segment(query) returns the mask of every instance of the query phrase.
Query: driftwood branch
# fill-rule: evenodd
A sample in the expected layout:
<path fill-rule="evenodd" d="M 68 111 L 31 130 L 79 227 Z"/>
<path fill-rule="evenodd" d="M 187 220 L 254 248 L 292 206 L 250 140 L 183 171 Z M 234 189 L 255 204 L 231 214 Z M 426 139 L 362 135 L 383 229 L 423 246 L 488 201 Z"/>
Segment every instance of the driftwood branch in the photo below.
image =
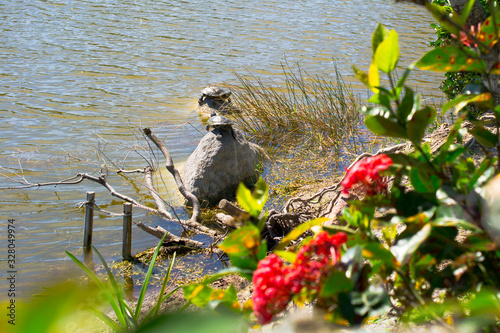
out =
<path fill-rule="evenodd" d="M 230 215 L 237 219 L 249 215 L 245 211 L 239 208 L 238 207 L 227 200 L 226 199 L 222 199 L 219 203 L 219 208 L 223 209 L 226 212 Z"/>
<path fill-rule="evenodd" d="M 186 238 L 176 236 L 159 226 L 157 226 L 154 228 L 148 226 L 141 222 L 135 223 L 134 224 L 142 230 L 160 239 L 166 234 L 163 244 L 164 246 L 173 245 L 181 245 L 190 247 L 195 248 L 202 248 L 203 243 Z"/>
<path fill-rule="evenodd" d="M 190 220 L 181 220 L 180 222 L 182 225 L 197 231 L 213 236 L 217 234 L 214 230 L 204 226 L 198 222 L 201 211 L 200 205 L 198 199 L 190 192 L 186 190 L 179 172 L 175 167 L 168 151 L 164 144 L 153 134 L 149 128 L 144 128 L 143 131 L 146 136 L 158 147 L 165 157 L 167 170 L 171 173 L 175 181 L 179 191 L 186 199 L 192 203 L 193 209 L 193 213 Z M 163 200 L 158 196 L 152 195 L 159 208 L 161 207 Z"/>
<path fill-rule="evenodd" d="M 144 128 L 143 131 L 146 136 L 158 147 L 163 154 L 165 158 L 165 164 L 166 168 L 173 176 L 179 191 L 193 206 L 193 214 L 191 218 L 192 221 L 198 221 L 201 211 L 200 205 L 197 197 L 187 190 L 184 185 L 180 174 L 173 164 L 173 161 L 167 149 L 163 143 L 153 134 L 149 128 Z"/>
<path fill-rule="evenodd" d="M 175 220 L 166 210 L 164 201 L 158 196 L 159 200 L 154 202 L 158 203 L 160 200 L 163 203 L 162 210 L 149 207 L 138 202 L 134 199 L 128 196 L 118 192 L 108 183 L 104 174 L 97 176 L 93 176 L 86 173 L 78 173 L 74 176 L 58 182 L 35 183 L 31 183 L 21 176 L 22 180 L 16 181 L 22 185 L 20 186 L 7 187 L 9 189 L 32 188 L 38 187 L 49 186 L 69 185 L 78 184 L 85 180 L 89 180 L 98 183 L 107 189 L 112 196 L 116 197 L 132 204 L 136 207 L 140 208 L 160 216 L 168 220 Z M 204 226 L 197 222 L 189 220 L 182 220 L 176 219 L 183 226 L 204 234 L 211 236 L 215 236 L 217 233 L 213 230 Z M 157 192 L 153 190 L 152 195 Z M 146 181 L 147 183 L 147 176 Z"/>
<path fill-rule="evenodd" d="M 145 183 L 147 188 L 154 200 L 157 206 L 159 212 L 166 216 L 169 216 L 170 220 L 175 218 L 168 212 L 167 206 L 164 201 L 158 194 L 154 187 L 152 179 L 152 175 L 153 169 L 150 167 L 146 167 L 144 171 L 145 171 Z"/>

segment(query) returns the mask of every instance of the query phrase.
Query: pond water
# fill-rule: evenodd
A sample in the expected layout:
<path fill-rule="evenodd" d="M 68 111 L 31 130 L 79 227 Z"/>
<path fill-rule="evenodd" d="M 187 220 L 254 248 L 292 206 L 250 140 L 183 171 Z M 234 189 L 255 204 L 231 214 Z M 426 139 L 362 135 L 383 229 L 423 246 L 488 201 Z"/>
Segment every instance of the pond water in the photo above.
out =
<path fill-rule="evenodd" d="M 208 84 L 237 83 L 235 73 L 244 74 L 249 72 L 266 81 L 271 79 L 279 84 L 283 77 L 281 65 L 285 60 L 290 64 L 299 63 L 309 74 L 334 75 L 334 61 L 346 81 L 361 90 L 350 69 L 353 64 L 366 70 L 371 56 L 371 34 L 379 22 L 399 33 L 402 58 L 400 63 L 406 66 L 429 48 L 429 42 L 434 39 L 430 16 L 420 7 L 383 0 L 239 1 L 111 0 L 13 0 L 0 2 L 0 124 L 1 128 L 0 145 L 1 186 L 15 185 L 10 177 L 24 176 L 30 182 L 50 182 L 70 177 L 79 172 L 95 173 L 102 169 L 116 170 L 112 162 L 127 169 L 142 168 L 146 163 L 141 155 L 128 152 L 135 150 L 149 157 L 137 128 L 150 127 L 166 144 L 176 164 L 182 163 L 195 148 L 203 134 L 204 127 L 195 110 L 200 90 Z M 79 273 L 63 251 L 69 251 L 82 258 L 83 223 L 84 211 L 76 205 L 85 199 L 85 191 L 96 191 L 96 203 L 104 209 L 118 213 L 122 211 L 122 203 L 96 184 L 86 183 L 72 186 L 44 187 L 25 190 L 0 190 L 0 233 L 1 291 L 6 289 L 7 221 L 14 218 L 16 229 L 16 268 L 18 272 L 17 288 L 20 295 L 29 296 L 57 278 Z M 95 217 L 94 244 L 108 261 L 119 260 L 121 253 L 121 218 L 100 214 Z M 111 172 L 107 179 L 119 191 L 144 202 L 153 202 L 145 190 L 140 176 L 119 176 Z M 439 75 L 415 71 L 410 82 L 427 96 L 438 95 Z M 157 239 L 134 228 L 133 253 L 156 245 Z M 137 221 L 162 225 L 178 235 L 181 227 L 136 210 L 133 217 Z M 167 189 L 163 193 L 175 206 L 179 203 L 168 175 L 164 173 Z M 177 212 L 186 217 L 182 209 Z"/>

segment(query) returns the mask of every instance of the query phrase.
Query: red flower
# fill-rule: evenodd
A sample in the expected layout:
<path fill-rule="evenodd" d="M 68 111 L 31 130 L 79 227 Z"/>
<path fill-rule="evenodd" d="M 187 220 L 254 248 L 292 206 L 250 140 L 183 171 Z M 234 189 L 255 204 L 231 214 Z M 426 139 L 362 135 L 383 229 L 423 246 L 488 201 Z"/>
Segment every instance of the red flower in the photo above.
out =
<path fill-rule="evenodd" d="M 253 276 L 254 291 L 252 300 L 253 302 L 253 310 L 261 324 L 269 323 L 272 319 L 274 315 L 284 310 L 294 294 L 298 294 L 305 286 L 308 290 L 319 291 L 322 283 L 324 279 L 328 274 L 331 268 L 335 266 L 340 258 L 340 246 L 347 241 L 347 236 L 343 233 L 338 233 L 332 236 L 326 232 L 321 232 L 310 242 L 299 250 L 295 261 L 292 265 L 284 266 L 283 260 L 275 254 L 272 254 L 266 258 L 259 262 L 258 266 Z"/>
<path fill-rule="evenodd" d="M 260 261 L 256 270 L 254 273 L 252 281 L 254 285 L 254 290 L 252 299 L 253 303 L 253 310 L 261 324 L 265 324 L 271 321 L 272 317 L 285 309 L 291 298 L 291 292 L 285 282 L 285 277 L 287 269 L 283 266 L 283 261 L 275 253 Z"/>
<path fill-rule="evenodd" d="M 319 291 L 321 289 L 322 283 L 331 270 L 337 263 L 340 258 L 340 246 L 347 241 L 347 236 L 343 233 L 339 233 L 332 235 L 326 232 L 321 232 L 310 242 L 299 250 L 295 261 L 293 265 L 295 271 L 297 271 L 302 281 L 302 286 L 304 286 L 311 290 Z"/>
<path fill-rule="evenodd" d="M 388 169 L 393 163 L 391 159 L 384 154 L 382 154 L 360 160 L 353 167 L 348 170 L 344 179 L 341 184 L 343 188 L 342 193 L 344 194 L 348 194 L 350 189 L 356 186 L 361 186 L 361 189 L 368 195 L 374 195 L 378 193 L 383 193 L 387 191 L 388 183 L 386 177 L 381 176 L 381 171 Z"/>
<path fill-rule="evenodd" d="M 481 23 L 479 23 L 477 27 L 477 28 L 473 25 L 470 27 L 469 34 L 465 33 L 462 29 L 460 32 L 459 38 L 452 34 L 452 37 L 459 40 L 462 44 L 470 48 L 477 48 L 478 46 L 476 42 L 471 38 L 468 36 L 472 36 L 476 37 L 479 35 L 481 28 Z"/>

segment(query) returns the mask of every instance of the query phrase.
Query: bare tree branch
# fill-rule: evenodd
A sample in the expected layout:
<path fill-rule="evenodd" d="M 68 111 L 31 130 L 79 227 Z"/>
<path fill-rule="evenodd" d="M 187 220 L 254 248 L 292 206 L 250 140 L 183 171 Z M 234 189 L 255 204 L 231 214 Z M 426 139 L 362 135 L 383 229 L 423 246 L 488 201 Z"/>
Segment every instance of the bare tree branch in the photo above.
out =
<path fill-rule="evenodd" d="M 175 218 L 168 212 L 167 207 L 164 201 L 158 194 L 155 189 L 153 185 L 152 179 L 152 175 L 153 169 L 150 167 L 146 167 L 144 171 L 145 171 L 145 183 L 158 208 L 158 211 L 167 216 L 170 216 L 170 220 Z"/>
<path fill-rule="evenodd" d="M 146 136 L 159 148 L 165 157 L 165 165 L 167 169 L 173 176 L 180 193 L 192 204 L 193 208 L 193 214 L 191 218 L 192 221 L 198 221 L 201 211 L 200 205 L 198 199 L 191 192 L 187 191 L 183 183 L 183 181 L 178 171 L 175 167 L 172 159 L 168 151 L 163 143 L 153 134 L 149 128 L 144 128 L 143 131 Z"/>
<path fill-rule="evenodd" d="M 186 238 L 176 236 L 172 234 L 160 226 L 156 226 L 155 228 L 148 226 L 141 222 L 136 223 L 134 222 L 135 225 L 144 231 L 160 239 L 162 239 L 165 234 L 167 235 L 164 240 L 164 245 L 167 245 L 169 243 L 174 243 L 177 245 L 183 245 L 194 248 L 202 248 L 203 243 L 193 240 Z"/>

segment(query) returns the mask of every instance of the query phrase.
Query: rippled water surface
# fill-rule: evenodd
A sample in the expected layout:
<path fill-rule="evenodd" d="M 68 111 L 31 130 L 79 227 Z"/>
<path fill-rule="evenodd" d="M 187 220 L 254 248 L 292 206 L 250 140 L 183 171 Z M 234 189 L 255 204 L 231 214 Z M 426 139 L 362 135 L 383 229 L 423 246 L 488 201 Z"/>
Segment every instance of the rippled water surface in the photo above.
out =
<path fill-rule="evenodd" d="M 0 3 L 0 162 L 3 168 L 0 186 L 13 185 L 12 171 L 32 182 L 54 181 L 69 177 L 78 172 L 96 172 L 107 165 L 110 170 L 116 169 L 112 163 L 132 169 L 145 166 L 144 158 L 137 154 L 126 154 L 136 148 L 146 159 L 148 153 L 137 148 L 145 142 L 138 134 L 136 128 L 148 126 L 165 142 L 176 163 L 182 163 L 195 148 L 203 132 L 202 123 L 194 110 L 200 89 L 209 84 L 237 82 L 235 72 L 242 74 L 248 71 L 265 80 L 282 81 L 281 62 L 299 63 L 311 74 L 333 74 L 333 58 L 345 80 L 352 83 L 355 89 L 361 88 L 352 75 L 351 65 L 366 69 L 371 55 L 371 34 L 378 22 L 399 32 L 402 64 L 407 65 L 428 49 L 429 42 L 434 38 L 430 18 L 422 9 L 385 0 L 285 1 L 208 1 L 86 0 L 70 1 L 10 0 Z M 86 191 L 95 190 L 98 204 L 109 211 L 121 212 L 121 203 L 95 184 L 86 183 L 67 187 L 45 187 L 27 190 L 0 190 L 0 261 L 3 265 L 7 256 L 6 227 L 7 219 L 15 219 L 18 283 L 21 294 L 28 295 L 57 276 L 68 274 L 66 268 L 75 266 L 66 258 L 65 250 L 81 256 L 84 211 L 75 205 L 84 200 Z M 95 220 L 94 243 L 108 260 L 119 260 L 121 252 L 121 218 L 98 215 Z M 116 189 L 144 202 L 150 201 L 138 176 L 125 177 L 110 173 L 109 180 Z M 415 72 L 411 82 L 428 96 L 435 94 L 441 78 L 427 73 Z M 155 245 L 156 239 L 134 228 L 133 253 Z M 183 231 L 178 227 L 136 210 L 133 219 L 162 225 L 176 233 Z M 174 203 L 178 201 L 173 193 L 166 193 Z M 165 174 L 167 186 L 172 186 L 169 176 Z"/>

